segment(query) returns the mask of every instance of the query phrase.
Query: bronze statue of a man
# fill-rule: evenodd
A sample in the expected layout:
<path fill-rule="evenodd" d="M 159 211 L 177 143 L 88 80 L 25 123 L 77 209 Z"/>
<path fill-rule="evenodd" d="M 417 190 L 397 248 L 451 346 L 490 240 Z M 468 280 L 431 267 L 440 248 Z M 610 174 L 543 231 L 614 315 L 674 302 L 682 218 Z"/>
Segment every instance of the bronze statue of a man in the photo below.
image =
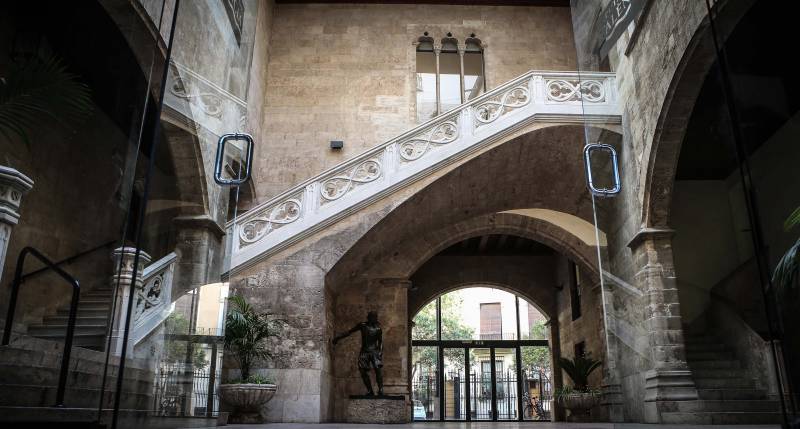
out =
<path fill-rule="evenodd" d="M 373 396 L 374 394 L 369 374 L 370 369 L 374 369 L 376 381 L 379 395 L 384 396 L 382 370 L 383 365 L 382 358 L 382 332 L 380 323 L 378 321 L 378 315 L 376 311 L 370 311 L 367 316 L 367 321 L 359 323 L 348 331 L 335 337 L 333 341 L 334 346 L 341 339 L 346 337 L 356 332 L 361 332 L 361 347 L 358 359 L 358 366 L 361 377 L 364 384 L 367 389 L 367 395 Z"/>

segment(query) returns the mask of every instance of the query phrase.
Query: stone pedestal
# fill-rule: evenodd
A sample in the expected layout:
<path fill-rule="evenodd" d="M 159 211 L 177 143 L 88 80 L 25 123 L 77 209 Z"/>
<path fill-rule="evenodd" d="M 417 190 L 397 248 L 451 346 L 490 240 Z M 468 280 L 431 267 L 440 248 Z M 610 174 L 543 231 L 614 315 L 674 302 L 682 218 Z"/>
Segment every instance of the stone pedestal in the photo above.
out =
<path fill-rule="evenodd" d="M 375 424 L 408 423 L 411 421 L 411 410 L 409 405 L 407 404 L 404 396 L 351 396 L 347 406 L 346 419 L 347 423 L 371 423 Z"/>
<path fill-rule="evenodd" d="M 17 224 L 20 216 L 19 211 L 23 196 L 33 187 L 33 181 L 22 173 L 12 168 L 0 166 L 0 279 L 2 276 L 5 262 L 7 258 L 7 249 L 13 227 Z"/>
<path fill-rule="evenodd" d="M 134 290 L 142 288 L 142 273 L 145 266 L 150 263 L 151 257 L 143 251 L 140 254 L 135 277 L 133 271 L 133 264 L 137 249 L 133 247 L 122 247 L 115 249 L 112 253 L 114 275 L 112 275 L 111 283 L 112 291 L 115 287 L 117 292 L 115 297 L 116 302 L 110 346 L 113 354 L 117 356 L 121 356 L 124 341 L 124 335 L 126 328 L 126 322 L 131 296 L 131 284 L 135 282 Z M 128 348 L 126 354 L 131 357 L 133 350 L 133 335 L 128 335 Z M 132 319 L 129 326 L 133 326 L 134 321 Z"/>

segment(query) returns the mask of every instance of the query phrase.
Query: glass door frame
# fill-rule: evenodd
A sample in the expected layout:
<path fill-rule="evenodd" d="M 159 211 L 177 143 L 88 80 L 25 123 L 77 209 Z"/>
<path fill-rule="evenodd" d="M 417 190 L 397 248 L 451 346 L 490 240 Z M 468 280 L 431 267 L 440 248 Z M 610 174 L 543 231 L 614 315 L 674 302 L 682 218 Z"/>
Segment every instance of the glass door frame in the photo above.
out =
<path fill-rule="evenodd" d="M 521 394 L 523 387 L 521 356 L 521 347 L 525 346 L 532 347 L 546 347 L 550 349 L 550 340 L 416 340 L 412 340 L 412 346 L 437 347 L 437 387 L 440 394 L 438 399 L 440 408 L 439 419 L 424 421 L 429 422 L 515 421 L 538 422 L 534 420 L 525 420 L 523 410 L 523 399 Z M 490 353 L 491 389 L 492 396 L 491 419 L 472 419 L 471 412 L 471 378 L 469 353 L 470 349 L 489 349 Z M 444 349 L 462 349 L 464 354 L 465 402 L 466 413 L 463 419 L 446 419 L 445 404 L 446 398 L 444 370 Z M 499 419 L 497 406 L 496 361 L 495 349 L 513 349 L 517 363 L 515 367 L 517 387 L 517 397 L 516 401 L 517 411 L 517 419 Z"/>

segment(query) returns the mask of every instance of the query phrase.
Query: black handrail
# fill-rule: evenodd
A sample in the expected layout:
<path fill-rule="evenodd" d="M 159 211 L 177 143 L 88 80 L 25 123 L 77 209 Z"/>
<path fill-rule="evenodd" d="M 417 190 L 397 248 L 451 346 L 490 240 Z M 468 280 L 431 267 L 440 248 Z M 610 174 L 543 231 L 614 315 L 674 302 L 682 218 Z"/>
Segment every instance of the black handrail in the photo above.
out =
<path fill-rule="evenodd" d="M 83 251 L 82 251 L 71 256 L 63 259 L 54 263 L 57 266 L 61 266 L 66 264 L 70 264 L 76 260 L 86 255 L 94 252 L 100 249 L 105 248 L 117 243 L 117 240 L 113 240 Z M 22 278 L 23 282 L 28 279 L 41 273 L 49 270 L 49 267 L 43 267 L 29 273 L 23 274 Z"/>
<path fill-rule="evenodd" d="M 50 269 L 54 271 L 72 286 L 72 296 L 70 306 L 67 329 L 59 376 L 55 407 L 64 407 L 64 397 L 70 357 L 75 327 L 77 310 L 79 302 L 79 295 L 80 287 L 79 282 L 34 248 L 30 247 L 26 247 L 21 250 L 17 262 L 14 279 L 12 285 L 8 311 L 3 335 L 2 344 L 4 346 L 9 344 L 15 309 L 19 287 L 23 281 L 22 271 L 24 266 L 25 259 L 28 254 L 32 254 Z"/>

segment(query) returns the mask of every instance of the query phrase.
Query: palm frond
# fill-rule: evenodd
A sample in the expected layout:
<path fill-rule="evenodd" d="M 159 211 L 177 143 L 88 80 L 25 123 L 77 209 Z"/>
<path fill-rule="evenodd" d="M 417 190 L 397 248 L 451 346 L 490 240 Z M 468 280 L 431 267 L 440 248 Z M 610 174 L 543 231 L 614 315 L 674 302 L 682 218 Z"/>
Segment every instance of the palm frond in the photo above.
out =
<path fill-rule="evenodd" d="M 0 136 L 10 140 L 15 135 L 29 144 L 29 132 L 47 123 L 55 122 L 68 128 L 84 119 L 91 113 L 93 107 L 90 88 L 79 81 L 78 76 L 67 71 L 67 69 L 57 57 L 53 56 L 43 60 L 33 59 L 20 64 L 12 65 L 7 75 L 0 79 Z"/>
<path fill-rule="evenodd" d="M 559 358 L 559 364 L 573 382 L 575 389 L 582 391 L 588 389 L 588 378 L 593 371 L 600 367 L 601 361 L 581 356 L 577 356 L 571 360 L 564 358 Z"/>
<path fill-rule="evenodd" d="M 776 287 L 779 294 L 787 292 L 797 283 L 798 273 L 800 270 L 800 239 L 798 239 L 793 246 L 790 247 L 781 258 L 773 272 L 772 281 L 774 287 Z"/>
<path fill-rule="evenodd" d="M 800 225 L 800 207 L 796 208 L 784 222 L 784 230 L 789 231 L 795 227 L 795 226 Z"/>
<path fill-rule="evenodd" d="M 269 338 L 278 337 L 285 325 L 285 321 L 278 319 L 273 319 L 267 314 L 259 313 L 240 295 L 235 295 L 228 298 L 230 305 L 226 320 L 224 347 L 233 353 L 240 366 L 242 378 L 248 379 L 251 366 L 256 359 L 267 359 L 272 357 L 272 353 L 265 343 Z"/>

